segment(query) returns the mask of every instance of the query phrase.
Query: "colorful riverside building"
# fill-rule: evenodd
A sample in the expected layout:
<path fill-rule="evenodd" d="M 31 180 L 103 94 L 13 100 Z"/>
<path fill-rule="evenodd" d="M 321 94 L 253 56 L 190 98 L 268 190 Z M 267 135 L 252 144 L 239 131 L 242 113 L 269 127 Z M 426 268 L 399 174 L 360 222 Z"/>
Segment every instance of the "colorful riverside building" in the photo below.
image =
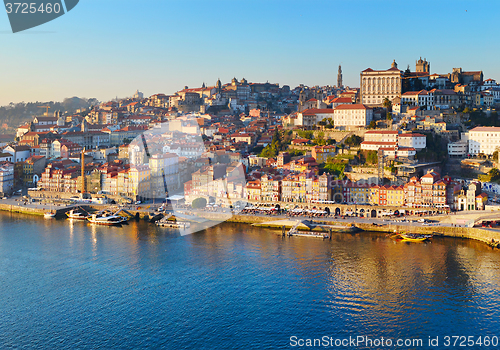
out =
<path fill-rule="evenodd" d="M 393 186 L 387 185 L 381 186 L 375 185 L 370 188 L 371 192 L 370 204 L 377 205 L 392 206 L 396 206 L 403 207 L 405 202 L 404 190 L 403 186 Z"/>
<path fill-rule="evenodd" d="M 439 174 L 435 172 L 430 172 L 418 179 L 413 176 L 408 183 L 404 185 L 405 201 L 405 206 L 412 208 L 430 208 L 443 208 L 447 210 L 452 209 L 461 209 L 455 206 L 457 196 L 460 192 L 461 188 L 460 184 L 452 180 L 447 176 L 441 178 Z"/>
<path fill-rule="evenodd" d="M 341 182 L 342 186 L 342 194 L 343 200 L 341 201 L 351 204 L 369 204 L 371 201 L 371 185 L 363 183 L 361 184 L 348 181 L 349 182 Z M 334 198 L 337 200 L 339 198 Z"/>
<path fill-rule="evenodd" d="M 78 186 L 80 173 L 77 168 L 63 169 L 65 168 L 60 169 L 55 167 L 51 164 L 49 164 L 41 175 L 41 177 L 38 183 L 38 187 L 46 190 L 47 191 L 60 192 L 77 193 Z"/>
<path fill-rule="evenodd" d="M 260 180 L 251 180 L 253 181 L 248 181 L 246 185 L 246 197 L 250 200 L 257 201 L 261 201 L 261 184 Z"/>
<path fill-rule="evenodd" d="M 265 174 L 261 176 L 260 183 L 260 197 L 262 201 L 281 201 L 282 185 L 282 176 L 274 176 Z"/>
<path fill-rule="evenodd" d="M 315 175 L 313 171 L 310 171 L 298 174 L 290 174 L 282 180 L 282 202 L 308 203 L 328 201 L 332 201 L 332 177 L 328 174 L 324 174 L 320 176 Z"/>

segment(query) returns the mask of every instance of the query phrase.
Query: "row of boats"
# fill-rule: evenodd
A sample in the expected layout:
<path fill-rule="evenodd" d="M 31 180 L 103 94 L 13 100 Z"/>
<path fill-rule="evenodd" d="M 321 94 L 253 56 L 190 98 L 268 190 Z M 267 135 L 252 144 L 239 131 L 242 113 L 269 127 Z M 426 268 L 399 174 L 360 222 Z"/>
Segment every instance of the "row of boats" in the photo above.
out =
<path fill-rule="evenodd" d="M 106 212 L 94 214 L 85 214 L 80 211 L 72 209 L 66 213 L 67 217 L 74 220 L 86 220 L 93 224 L 106 225 L 110 226 L 113 225 L 119 225 L 127 222 L 129 218 L 125 216 L 118 215 L 119 212 L 115 213 L 110 213 Z"/>
<path fill-rule="evenodd" d="M 113 226 L 111 225 L 120 225 L 126 223 L 130 217 L 119 215 L 120 210 L 115 213 L 110 213 L 105 211 L 94 214 L 90 214 L 78 209 L 73 209 L 65 213 L 69 219 L 76 220 L 86 220 L 92 224 Z M 170 214 L 160 219 L 155 222 L 157 226 L 172 228 L 185 229 L 191 227 L 189 222 L 176 221 L 172 214 Z M 44 218 L 54 218 L 57 214 L 54 212 L 48 212 L 44 214 Z"/>

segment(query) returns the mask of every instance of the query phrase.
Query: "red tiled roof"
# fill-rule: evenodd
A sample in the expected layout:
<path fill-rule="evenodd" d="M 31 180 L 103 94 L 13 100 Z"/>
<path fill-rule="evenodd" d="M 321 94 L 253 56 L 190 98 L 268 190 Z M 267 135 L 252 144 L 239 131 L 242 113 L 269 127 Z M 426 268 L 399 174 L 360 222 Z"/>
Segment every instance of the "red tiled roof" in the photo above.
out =
<path fill-rule="evenodd" d="M 303 115 L 309 115 L 324 114 L 329 113 L 333 114 L 334 112 L 334 110 L 332 109 L 326 108 L 328 109 L 307 109 L 302 112 Z"/>
<path fill-rule="evenodd" d="M 470 132 L 474 131 L 475 132 L 500 132 L 500 127 L 495 127 L 483 126 L 479 126 L 474 128 L 468 131 L 470 131 Z"/>
<path fill-rule="evenodd" d="M 391 146 L 396 144 L 396 142 L 388 142 L 370 141 L 364 141 L 360 144 L 363 145 L 378 145 L 385 146 L 383 145 Z"/>
<path fill-rule="evenodd" d="M 370 130 L 372 131 L 368 131 L 364 134 L 366 135 L 367 134 L 389 134 L 393 135 L 394 134 L 398 134 L 398 131 L 392 131 L 376 130 Z"/>
<path fill-rule="evenodd" d="M 406 134 L 400 134 L 399 137 L 425 137 L 425 135 L 418 133 L 410 133 Z"/>
<path fill-rule="evenodd" d="M 343 110 L 360 109 L 365 109 L 363 110 L 373 109 L 361 104 L 343 104 L 336 107 L 334 108 L 337 110 Z"/>

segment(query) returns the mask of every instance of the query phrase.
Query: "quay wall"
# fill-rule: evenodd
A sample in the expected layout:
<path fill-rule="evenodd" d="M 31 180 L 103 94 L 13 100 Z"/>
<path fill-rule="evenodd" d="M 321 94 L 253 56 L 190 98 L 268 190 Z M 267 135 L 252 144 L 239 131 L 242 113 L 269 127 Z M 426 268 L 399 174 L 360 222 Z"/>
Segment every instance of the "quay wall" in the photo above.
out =
<path fill-rule="evenodd" d="M 500 248 L 500 231 L 496 231 L 482 228 L 456 227 L 428 226 L 417 226 L 413 227 L 398 225 L 394 225 L 390 224 L 382 226 L 376 226 L 371 224 L 357 223 L 356 226 L 366 231 L 372 231 L 392 233 L 395 231 L 398 232 L 406 232 L 410 231 L 415 233 L 430 234 L 441 236 L 477 240 Z"/>
<path fill-rule="evenodd" d="M 32 208 L 25 206 L 5 204 L 0 204 L 0 210 L 5 211 L 7 211 L 17 213 L 21 213 L 35 215 L 44 215 L 45 210 L 36 208 Z"/>

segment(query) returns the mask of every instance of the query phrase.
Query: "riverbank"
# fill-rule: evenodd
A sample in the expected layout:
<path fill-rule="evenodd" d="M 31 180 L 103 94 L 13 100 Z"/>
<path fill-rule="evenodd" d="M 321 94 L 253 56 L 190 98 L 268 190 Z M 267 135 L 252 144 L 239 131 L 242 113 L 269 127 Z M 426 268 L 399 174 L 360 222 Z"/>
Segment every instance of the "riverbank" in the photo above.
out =
<path fill-rule="evenodd" d="M 341 232 L 352 233 L 357 232 L 356 227 L 363 231 L 372 231 L 385 233 L 402 232 L 411 232 L 456 238 L 469 239 L 477 240 L 494 247 L 500 248 L 500 230 L 495 230 L 484 228 L 452 227 L 436 226 L 407 226 L 390 224 L 376 225 L 356 222 L 354 227 L 350 228 L 346 226 L 346 222 L 339 223 L 338 221 L 325 219 L 322 218 L 317 221 L 329 221 L 328 227 L 322 227 L 317 225 L 313 228 L 303 224 L 299 225 L 298 230 L 327 232 L 331 229 L 332 232 Z M 289 229 L 299 220 L 307 220 L 305 219 L 291 219 L 268 216 L 242 215 L 236 215 L 208 212 L 198 212 L 197 216 L 201 217 L 208 220 L 219 221 L 224 221 L 234 223 L 253 224 L 258 227 L 262 227 L 279 230 L 284 226 Z M 0 203 L 0 210 L 8 212 L 42 216 L 49 210 L 47 205 L 37 207 L 22 205 L 20 201 L 19 204 L 6 204 Z M 62 208 L 54 207 L 52 209 L 57 211 L 58 215 L 62 215 L 69 209 L 66 207 Z M 146 216 L 147 213 L 135 210 L 129 210 L 134 215 L 139 212 L 140 217 Z"/>
<path fill-rule="evenodd" d="M 482 228 L 454 227 L 432 226 L 408 226 L 389 224 L 379 225 L 375 225 L 367 223 L 356 223 L 355 226 L 363 231 L 371 231 L 384 233 L 403 232 L 411 231 L 417 233 L 439 236 L 466 239 L 471 239 L 479 241 L 493 247 L 500 248 L 500 231 Z M 255 226 L 281 230 L 283 226 L 290 228 L 292 222 L 296 222 L 296 220 L 291 220 L 283 219 L 282 223 L 270 217 L 263 217 L 240 215 L 235 215 L 226 221 L 231 222 L 253 224 Z M 332 225 L 339 227 L 339 230 L 332 230 L 332 232 L 350 232 L 347 230 L 345 231 L 341 228 L 347 228 L 345 223 L 340 223 L 335 221 L 331 221 Z M 306 230 L 307 226 L 301 224 L 298 229 Z M 320 219 L 322 222 L 326 219 Z"/>

